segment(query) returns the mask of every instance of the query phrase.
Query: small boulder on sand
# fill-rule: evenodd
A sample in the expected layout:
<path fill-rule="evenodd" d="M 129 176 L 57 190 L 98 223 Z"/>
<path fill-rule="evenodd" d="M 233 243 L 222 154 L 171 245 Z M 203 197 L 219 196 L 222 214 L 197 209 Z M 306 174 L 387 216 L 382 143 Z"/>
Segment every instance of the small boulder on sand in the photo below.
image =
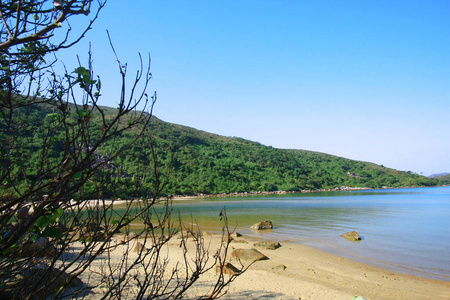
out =
<path fill-rule="evenodd" d="M 271 221 L 270 220 L 266 220 L 255 224 L 250 227 L 251 229 L 260 230 L 269 229 L 273 229 L 273 225 Z"/>
<path fill-rule="evenodd" d="M 236 259 L 239 260 L 249 260 L 253 261 L 264 260 L 270 259 L 269 258 L 257 250 L 255 249 L 236 249 L 232 252 L 231 256 Z"/>
<path fill-rule="evenodd" d="M 238 269 L 230 263 L 226 263 L 226 264 L 222 266 L 220 265 L 216 265 L 216 272 L 228 275 L 236 275 L 240 273 L 240 270 Z"/>
<path fill-rule="evenodd" d="M 278 265 L 274 267 L 273 266 L 272 270 L 280 271 L 284 271 L 287 267 L 284 265 Z"/>
<path fill-rule="evenodd" d="M 281 245 L 279 242 L 272 242 L 264 241 L 262 242 L 255 243 L 253 244 L 255 247 L 262 248 L 270 250 L 274 250 L 282 246 Z"/>

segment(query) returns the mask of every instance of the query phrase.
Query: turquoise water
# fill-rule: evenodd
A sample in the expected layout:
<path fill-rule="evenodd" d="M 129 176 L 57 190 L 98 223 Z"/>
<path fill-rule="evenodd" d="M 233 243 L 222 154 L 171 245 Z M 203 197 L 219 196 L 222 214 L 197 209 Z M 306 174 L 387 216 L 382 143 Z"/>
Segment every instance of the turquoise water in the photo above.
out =
<path fill-rule="evenodd" d="M 226 209 L 230 228 L 234 228 L 243 235 L 277 241 L 290 241 L 310 245 L 325 251 L 396 271 L 437 279 L 450 281 L 450 187 L 394 189 L 273 195 L 199 199 L 174 202 L 174 208 L 180 211 L 184 222 L 197 224 L 204 230 L 219 232 L 221 224 L 219 214 L 222 208 Z M 248 228 L 253 224 L 265 220 L 272 220 L 275 229 L 267 231 L 255 231 Z M 359 242 L 350 242 L 339 236 L 354 229 L 364 238 Z"/>

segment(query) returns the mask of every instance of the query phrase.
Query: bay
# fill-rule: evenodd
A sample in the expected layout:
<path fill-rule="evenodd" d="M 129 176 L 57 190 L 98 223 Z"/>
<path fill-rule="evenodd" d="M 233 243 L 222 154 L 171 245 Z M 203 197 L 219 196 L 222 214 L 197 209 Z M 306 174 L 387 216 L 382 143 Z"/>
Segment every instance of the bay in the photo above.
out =
<path fill-rule="evenodd" d="M 229 227 L 248 237 L 282 242 L 287 241 L 306 244 L 334 254 L 399 272 L 412 274 L 429 278 L 450 281 L 450 186 L 429 188 L 389 189 L 334 192 L 327 192 L 267 195 L 256 195 L 241 197 L 208 198 L 177 201 L 173 203 L 174 210 L 180 213 L 184 224 L 192 224 L 212 233 L 220 233 L 223 220 L 219 214 L 225 209 L 228 219 Z M 249 228 L 252 224 L 270 219 L 274 225 L 274 230 L 254 231 Z M 362 237 L 361 242 L 350 242 L 340 236 L 344 232 L 356 230 Z"/>

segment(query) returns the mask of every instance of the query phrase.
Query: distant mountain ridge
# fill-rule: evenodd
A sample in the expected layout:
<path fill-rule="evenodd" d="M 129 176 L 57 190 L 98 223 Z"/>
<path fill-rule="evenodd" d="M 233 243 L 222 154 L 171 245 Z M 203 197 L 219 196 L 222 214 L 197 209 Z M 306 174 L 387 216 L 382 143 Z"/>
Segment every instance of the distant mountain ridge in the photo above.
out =
<path fill-rule="evenodd" d="M 433 174 L 428 176 L 428 177 L 433 178 L 440 176 L 443 176 L 450 175 L 450 173 L 445 172 L 443 173 Z"/>
<path fill-rule="evenodd" d="M 437 179 L 439 182 L 439 184 L 446 185 L 450 184 L 450 173 L 439 173 L 441 174 L 436 174 L 430 175 L 430 177 L 433 176 L 432 178 Z"/>

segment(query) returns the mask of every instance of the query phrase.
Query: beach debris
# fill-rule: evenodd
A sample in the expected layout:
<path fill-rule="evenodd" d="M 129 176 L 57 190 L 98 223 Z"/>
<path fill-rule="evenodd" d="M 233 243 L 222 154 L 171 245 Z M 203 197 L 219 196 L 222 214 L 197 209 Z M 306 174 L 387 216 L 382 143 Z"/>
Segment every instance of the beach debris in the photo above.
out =
<path fill-rule="evenodd" d="M 251 229 L 260 230 L 269 229 L 273 229 L 273 225 L 271 221 L 270 220 L 266 220 L 255 224 L 250 227 Z"/>
<path fill-rule="evenodd" d="M 241 273 L 241 271 L 230 263 L 226 263 L 225 265 L 216 265 L 216 272 L 219 273 L 230 275 L 236 275 L 240 273 Z"/>
<path fill-rule="evenodd" d="M 239 260 L 249 260 L 253 261 L 264 260 L 270 259 L 269 258 L 257 250 L 255 249 L 236 249 L 232 252 L 231 256 L 236 259 Z"/>
<path fill-rule="evenodd" d="M 343 237 L 347 239 L 348 240 L 353 241 L 357 241 L 361 240 L 361 236 L 355 231 L 350 231 L 352 232 L 348 232 L 341 235 Z"/>
<path fill-rule="evenodd" d="M 281 245 L 279 242 L 272 242 L 264 241 L 262 242 L 255 243 L 253 244 L 255 247 L 262 248 L 270 250 L 274 250 L 282 246 Z"/>
<path fill-rule="evenodd" d="M 355 296 L 350 299 L 352 300 L 367 300 L 367 299 L 361 296 Z"/>

